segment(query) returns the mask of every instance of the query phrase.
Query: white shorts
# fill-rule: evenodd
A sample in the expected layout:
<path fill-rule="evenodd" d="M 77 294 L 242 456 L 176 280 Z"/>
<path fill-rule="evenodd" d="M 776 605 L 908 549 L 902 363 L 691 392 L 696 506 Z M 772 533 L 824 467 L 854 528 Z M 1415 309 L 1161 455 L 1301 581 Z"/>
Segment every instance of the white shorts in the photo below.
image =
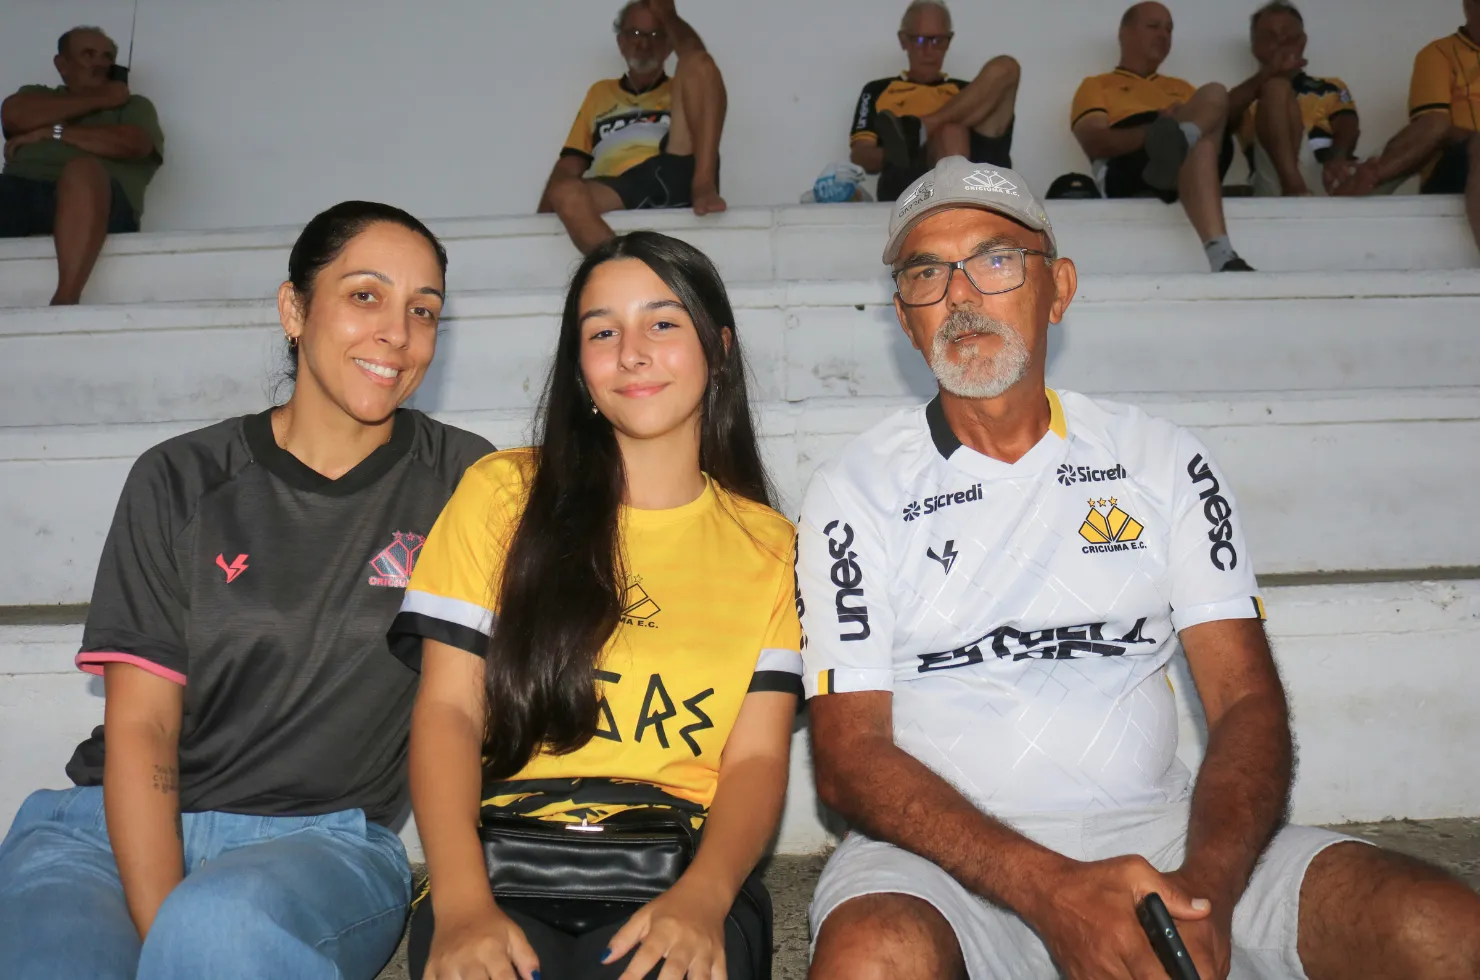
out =
<path fill-rule="evenodd" d="M 809 910 L 813 944 L 825 918 L 844 901 L 870 894 L 899 893 L 925 900 L 943 914 L 955 931 L 971 980 L 1050 980 L 1059 976 L 1042 941 L 1020 917 L 975 895 L 935 865 L 911 853 L 851 832 L 835 851 L 823 871 Z M 1300 887 L 1311 861 L 1328 846 L 1357 839 L 1304 826 L 1288 826 L 1279 832 L 1257 865 L 1249 885 L 1234 911 L 1231 980 L 1304 980 L 1297 950 Z M 1076 860 L 1092 861 L 1130 854 L 1140 854 L 1161 871 L 1175 870 L 1183 861 L 1189 808 L 1186 802 L 1157 807 L 1092 813 L 1044 814 L 1003 820 L 1034 841 Z"/>
<path fill-rule="evenodd" d="M 1261 144 L 1256 141 L 1250 177 L 1254 195 L 1258 197 L 1277 197 L 1282 195 L 1280 180 L 1272 159 Z M 1316 196 L 1327 196 L 1324 184 L 1324 168 L 1316 157 L 1308 136 L 1303 135 L 1298 152 L 1299 168 L 1309 190 Z"/>

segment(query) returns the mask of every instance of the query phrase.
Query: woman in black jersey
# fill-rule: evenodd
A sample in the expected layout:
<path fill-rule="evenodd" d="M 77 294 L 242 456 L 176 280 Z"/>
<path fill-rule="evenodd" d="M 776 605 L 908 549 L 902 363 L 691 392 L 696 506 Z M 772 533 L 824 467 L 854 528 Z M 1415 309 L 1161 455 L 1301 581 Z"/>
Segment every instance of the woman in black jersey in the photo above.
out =
<path fill-rule="evenodd" d="M 417 677 L 387 654 L 385 636 L 425 536 L 468 465 L 493 449 L 485 440 L 399 406 L 416 390 L 432 360 L 445 288 L 446 252 L 425 225 L 399 208 L 346 201 L 309 221 L 293 249 L 277 304 L 296 370 L 294 391 L 286 405 L 170 439 L 140 456 L 125 484 L 100 562 L 77 665 L 105 677 L 105 724 L 80 746 L 66 770 L 77 788 L 31 794 L 0 848 L 0 974 L 29 978 L 372 978 L 390 957 L 404 925 L 411 881 L 407 857 L 391 825 L 406 810 L 407 733 Z"/>

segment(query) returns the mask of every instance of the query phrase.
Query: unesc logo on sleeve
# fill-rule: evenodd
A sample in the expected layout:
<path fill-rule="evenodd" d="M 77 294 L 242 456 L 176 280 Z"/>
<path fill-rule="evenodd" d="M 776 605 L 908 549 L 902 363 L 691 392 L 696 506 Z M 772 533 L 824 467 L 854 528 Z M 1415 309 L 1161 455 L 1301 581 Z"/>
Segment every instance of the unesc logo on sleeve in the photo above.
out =
<path fill-rule="evenodd" d="M 862 588 L 863 576 L 861 568 L 856 560 L 857 552 L 850 550 L 856 535 L 849 524 L 835 520 L 826 525 L 824 532 L 828 539 L 828 551 L 834 562 L 830 571 L 831 583 L 836 586 L 835 605 L 840 629 L 856 623 L 858 630 L 851 632 L 839 632 L 840 641 L 857 641 L 866 639 L 871 635 L 867 606 L 863 601 L 864 593 Z M 833 538 L 833 533 L 840 525 L 843 537 L 840 541 Z M 857 605 L 849 605 L 848 599 L 858 599 Z"/>
<path fill-rule="evenodd" d="M 1210 563 L 1221 571 L 1236 568 L 1238 561 L 1238 554 L 1232 542 L 1233 532 L 1231 521 L 1232 507 L 1228 501 L 1221 493 L 1220 483 L 1208 463 L 1201 454 L 1196 454 L 1187 466 L 1187 472 L 1203 503 L 1203 513 L 1211 528 L 1207 535 L 1211 545 L 1209 552 Z M 1208 486 L 1199 486 L 1206 481 Z"/>

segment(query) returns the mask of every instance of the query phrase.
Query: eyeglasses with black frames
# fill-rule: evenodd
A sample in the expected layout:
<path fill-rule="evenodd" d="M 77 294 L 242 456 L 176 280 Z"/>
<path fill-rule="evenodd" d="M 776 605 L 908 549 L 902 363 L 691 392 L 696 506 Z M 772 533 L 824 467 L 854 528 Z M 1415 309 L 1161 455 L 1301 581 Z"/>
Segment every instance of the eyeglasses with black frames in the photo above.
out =
<path fill-rule="evenodd" d="M 926 48 L 943 49 L 950 44 L 954 36 L 953 32 L 936 35 L 910 35 L 901 33 L 901 37 L 911 46 L 922 49 Z"/>
<path fill-rule="evenodd" d="M 1027 248 L 997 248 L 978 253 L 956 262 L 919 261 L 909 264 L 892 273 L 901 304 L 907 307 L 925 307 L 941 302 L 946 296 L 955 271 L 960 270 L 981 294 L 990 295 L 1009 292 L 1022 286 L 1026 278 L 1026 255 L 1049 256 L 1045 251 Z"/>

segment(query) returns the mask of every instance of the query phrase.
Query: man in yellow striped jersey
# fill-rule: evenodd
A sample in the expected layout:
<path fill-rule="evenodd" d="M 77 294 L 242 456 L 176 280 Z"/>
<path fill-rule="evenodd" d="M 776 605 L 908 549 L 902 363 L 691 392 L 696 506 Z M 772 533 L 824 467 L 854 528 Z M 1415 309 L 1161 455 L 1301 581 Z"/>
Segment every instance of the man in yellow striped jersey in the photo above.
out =
<path fill-rule="evenodd" d="M 677 14 L 673 0 L 629 0 L 619 12 L 613 28 L 628 71 L 620 78 L 598 81 L 589 90 L 544 191 L 537 210 L 557 213 L 578 249 L 584 254 L 615 234 L 600 215 L 613 210 L 692 207 L 699 216 L 727 209 L 718 189 L 719 145 L 727 101 L 723 78 L 697 32 Z M 675 52 L 679 57 L 672 79 L 664 71 L 665 60 Z"/>

